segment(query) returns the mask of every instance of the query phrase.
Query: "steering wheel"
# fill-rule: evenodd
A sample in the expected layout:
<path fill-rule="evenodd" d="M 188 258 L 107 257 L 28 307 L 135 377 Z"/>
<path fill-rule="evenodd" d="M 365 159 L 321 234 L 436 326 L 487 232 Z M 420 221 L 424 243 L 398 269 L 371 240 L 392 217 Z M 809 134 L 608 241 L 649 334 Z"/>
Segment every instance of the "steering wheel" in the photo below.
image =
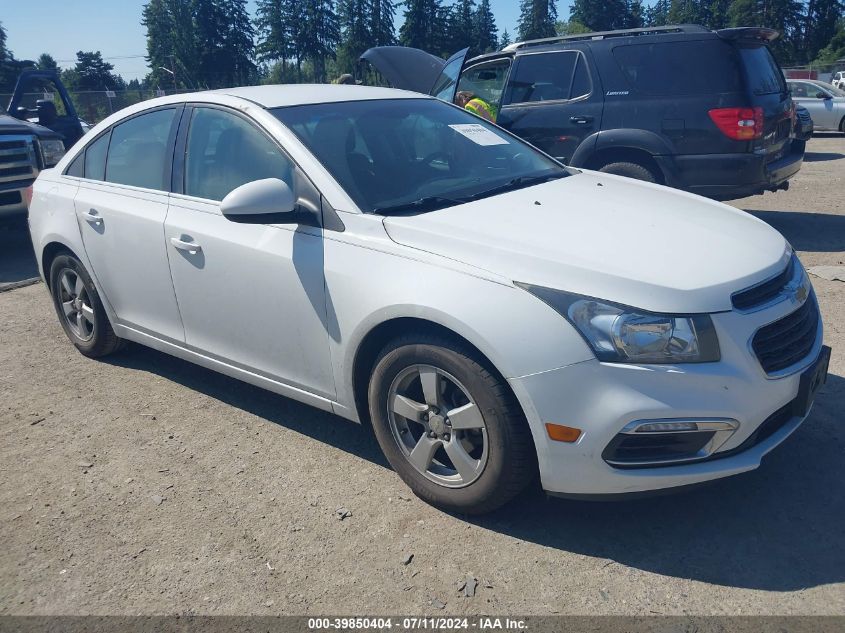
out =
<path fill-rule="evenodd" d="M 451 158 L 450 154 L 444 151 L 435 151 L 422 159 L 421 164 L 429 166 L 434 167 L 432 164 L 438 159 L 447 164 L 450 164 Z"/>

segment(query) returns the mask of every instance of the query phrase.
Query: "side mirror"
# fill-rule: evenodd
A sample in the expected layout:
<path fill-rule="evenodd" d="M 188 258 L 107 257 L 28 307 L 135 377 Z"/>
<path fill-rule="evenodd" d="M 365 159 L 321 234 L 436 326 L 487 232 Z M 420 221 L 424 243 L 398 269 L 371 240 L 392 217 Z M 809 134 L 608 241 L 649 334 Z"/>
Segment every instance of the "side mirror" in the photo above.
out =
<path fill-rule="evenodd" d="M 222 214 L 231 221 L 240 223 L 257 224 L 297 224 L 318 225 L 318 219 L 315 213 L 298 208 L 294 195 L 290 188 L 283 180 L 273 178 L 249 182 L 240 186 L 229 193 L 221 203 Z"/>
<path fill-rule="evenodd" d="M 831 96 L 824 92 L 821 91 L 817 92 L 816 97 L 818 99 L 825 99 L 823 100 L 831 99 Z"/>

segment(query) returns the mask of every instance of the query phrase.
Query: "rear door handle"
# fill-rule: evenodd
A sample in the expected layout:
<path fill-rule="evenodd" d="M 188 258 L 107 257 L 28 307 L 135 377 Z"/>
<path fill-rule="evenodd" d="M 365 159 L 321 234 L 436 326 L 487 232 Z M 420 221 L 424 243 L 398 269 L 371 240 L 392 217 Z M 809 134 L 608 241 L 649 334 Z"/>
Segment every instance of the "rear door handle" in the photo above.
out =
<path fill-rule="evenodd" d="M 84 219 L 90 223 L 95 224 L 99 224 L 103 223 L 103 218 L 101 217 L 96 209 L 90 208 L 89 210 L 83 213 Z"/>
<path fill-rule="evenodd" d="M 203 249 L 199 244 L 189 241 L 185 241 L 181 239 L 173 236 L 170 240 L 171 244 L 178 250 L 186 251 L 191 254 L 195 254 Z"/>
<path fill-rule="evenodd" d="M 583 125 L 588 124 L 593 122 L 594 118 L 591 116 L 573 116 L 570 118 L 570 122 L 577 125 Z"/>

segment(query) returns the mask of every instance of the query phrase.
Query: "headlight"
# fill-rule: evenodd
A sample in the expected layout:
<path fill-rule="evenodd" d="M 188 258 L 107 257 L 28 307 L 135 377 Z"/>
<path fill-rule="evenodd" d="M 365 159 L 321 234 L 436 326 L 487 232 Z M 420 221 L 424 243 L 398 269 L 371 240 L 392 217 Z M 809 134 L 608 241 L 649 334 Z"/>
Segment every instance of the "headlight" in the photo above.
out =
<path fill-rule="evenodd" d="M 543 287 L 517 283 L 521 287 L 537 297 L 553 308 L 571 323 L 591 347 L 599 360 L 607 362 L 657 364 L 699 363 L 719 361 L 720 357 L 718 341 L 711 319 L 708 315 L 673 315 L 652 313 Z"/>
<path fill-rule="evenodd" d="M 39 139 L 40 148 L 45 167 L 54 167 L 65 154 L 65 149 L 63 141 L 56 139 Z"/>

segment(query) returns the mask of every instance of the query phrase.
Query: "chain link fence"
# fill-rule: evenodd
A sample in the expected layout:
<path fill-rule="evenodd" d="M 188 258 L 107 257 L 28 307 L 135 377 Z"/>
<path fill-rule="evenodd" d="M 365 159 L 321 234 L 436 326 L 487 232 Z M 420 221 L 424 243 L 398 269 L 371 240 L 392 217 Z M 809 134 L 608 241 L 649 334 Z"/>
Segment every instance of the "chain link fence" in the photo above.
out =
<path fill-rule="evenodd" d="M 830 82 L 835 73 L 841 71 L 845 71 L 845 59 L 838 62 L 829 64 L 812 64 L 804 66 L 789 67 L 783 69 L 785 76 L 791 79 L 812 79 L 826 82 Z"/>

